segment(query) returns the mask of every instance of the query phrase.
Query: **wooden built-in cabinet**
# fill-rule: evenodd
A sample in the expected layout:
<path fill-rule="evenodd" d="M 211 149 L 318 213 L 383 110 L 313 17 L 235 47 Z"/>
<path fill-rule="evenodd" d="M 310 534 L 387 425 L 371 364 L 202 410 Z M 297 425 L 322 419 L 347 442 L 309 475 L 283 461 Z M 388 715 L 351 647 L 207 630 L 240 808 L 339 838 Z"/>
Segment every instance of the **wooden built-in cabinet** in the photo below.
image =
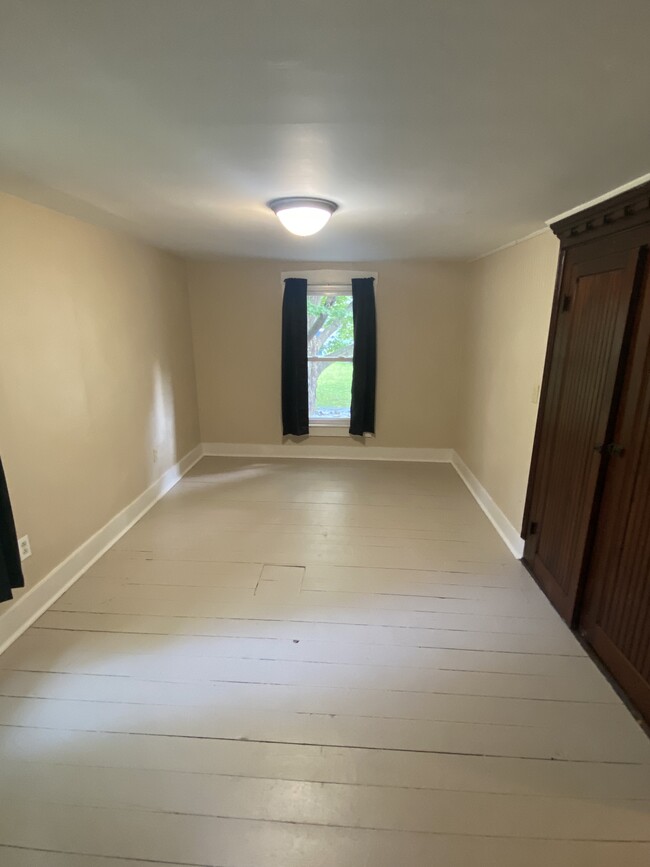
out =
<path fill-rule="evenodd" d="M 649 183 L 551 226 L 562 243 L 522 534 L 525 541 L 524 562 L 565 620 L 582 635 L 646 719 L 650 720 L 650 264 L 650 187 Z"/>

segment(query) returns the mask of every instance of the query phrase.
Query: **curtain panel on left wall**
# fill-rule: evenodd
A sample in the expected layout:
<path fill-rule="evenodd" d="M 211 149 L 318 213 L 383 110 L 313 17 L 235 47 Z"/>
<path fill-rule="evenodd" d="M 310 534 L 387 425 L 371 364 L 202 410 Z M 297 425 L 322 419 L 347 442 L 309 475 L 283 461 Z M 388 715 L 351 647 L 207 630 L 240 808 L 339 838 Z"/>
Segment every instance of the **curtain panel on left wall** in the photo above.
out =
<path fill-rule="evenodd" d="M 287 278 L 284 282 L 284 290 L 282 314 L 282 411 L 283 435 L 304 436 L 309 434 L 307 310 L 307 280 L 302 278 Z"/>
<path fill-rule="evenodd" d="M 0 602 L 12 599 L 12 590 L 24 586 L 24 582 L 14 520 L 2 461 L 0 458 Z"/>

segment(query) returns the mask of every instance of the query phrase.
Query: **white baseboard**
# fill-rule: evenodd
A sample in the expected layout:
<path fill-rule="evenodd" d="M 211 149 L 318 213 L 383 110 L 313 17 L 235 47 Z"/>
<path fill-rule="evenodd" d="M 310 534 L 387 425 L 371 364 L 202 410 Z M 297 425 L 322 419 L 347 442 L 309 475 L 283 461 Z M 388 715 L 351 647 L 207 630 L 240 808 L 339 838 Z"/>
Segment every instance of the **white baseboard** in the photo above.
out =
<path fill-rule="evenodd" d="M 452 449 L 442 448 L 405 448 L 372 446 L 364 442 L 357 445 L 345 446 L 321 445 L 309 445 L 302 443 L 289 442 L 280 444 L 203 443 L 203 452 L 204 456 L 218 456 L 326 459 L 426 462 L 451 462 Z"/>
<path fill-rule="evenodd" d="M 0 612 L 0 653 L 14 641 L 40 616 L 97 560 L 194 466 L 203 455 L 202 445 L 198 445 L 167 471 L 155 482 L 73 552 L 44 578 L 31 588 L 18 593 L 14 601 L 9 604 L 5 611 Z"/>
<path fill-rule="evenodd" d="M 523 556 L 524 542 L 519 533 L 479 481 L 455 451 L 452 449 L 451 462 L 454 467 L 481 508 L 493 525 L 505 543 L 518 560 Z"/>

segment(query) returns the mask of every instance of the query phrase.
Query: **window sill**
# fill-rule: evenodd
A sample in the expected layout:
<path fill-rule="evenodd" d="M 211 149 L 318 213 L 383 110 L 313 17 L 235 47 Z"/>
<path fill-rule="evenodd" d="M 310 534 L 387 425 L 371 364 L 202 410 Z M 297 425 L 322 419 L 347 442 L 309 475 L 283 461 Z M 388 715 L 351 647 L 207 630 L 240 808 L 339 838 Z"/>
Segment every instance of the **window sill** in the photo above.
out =
<path fill-rule="evenodd" d="M 309 436 L 326 437 L 349 437 L 349 421 L 339 421 L 328 423 L 310 422 Z"/>

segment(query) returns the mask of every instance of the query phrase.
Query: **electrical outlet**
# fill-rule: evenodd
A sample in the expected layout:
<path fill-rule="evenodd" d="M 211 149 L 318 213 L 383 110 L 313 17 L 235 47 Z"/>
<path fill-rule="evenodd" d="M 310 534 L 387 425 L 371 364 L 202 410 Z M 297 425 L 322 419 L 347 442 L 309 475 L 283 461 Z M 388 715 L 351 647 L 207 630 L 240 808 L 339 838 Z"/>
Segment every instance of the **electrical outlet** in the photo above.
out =
<path fill-rule="evenodd" d="M 153 460 L 154 463 L 157 463 L 158 459 L 158 450 L 157 448 L 153 448 L 152 452 Z"/>
<path fill-rule="evenodd" d="M 21 561 L 23 561 L 29 557 L 30 557 L 32 552 L 28 535 L 25 535 L 18 540 L 18 544 L 19 548 Z"/>

